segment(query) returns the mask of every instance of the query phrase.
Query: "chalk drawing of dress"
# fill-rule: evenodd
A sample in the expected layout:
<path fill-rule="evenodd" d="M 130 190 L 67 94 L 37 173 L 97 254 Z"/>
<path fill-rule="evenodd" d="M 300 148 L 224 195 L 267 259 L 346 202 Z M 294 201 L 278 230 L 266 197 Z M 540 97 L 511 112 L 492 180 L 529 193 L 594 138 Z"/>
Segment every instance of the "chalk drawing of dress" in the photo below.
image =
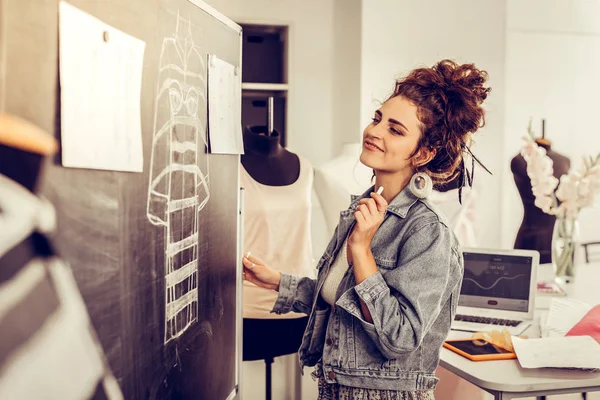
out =
<path fill-rule="evenodd" d="M 190 23 L 177 15 L 177 28 L 173 36 L 164 38 L 162 45 L 157 84 L 147 209 L 148 220 L 154 225 L 163 227 L 165 240 L 164 246 L 165 298 L 165 343 L 180 336 L 197 320 L 198 314 L 198 213 L 207 203 L 210 196 L 208 158 L 201 152 L 202 160 L 197 156 L 206 146 L 206 61 L 193 41 Z"/>

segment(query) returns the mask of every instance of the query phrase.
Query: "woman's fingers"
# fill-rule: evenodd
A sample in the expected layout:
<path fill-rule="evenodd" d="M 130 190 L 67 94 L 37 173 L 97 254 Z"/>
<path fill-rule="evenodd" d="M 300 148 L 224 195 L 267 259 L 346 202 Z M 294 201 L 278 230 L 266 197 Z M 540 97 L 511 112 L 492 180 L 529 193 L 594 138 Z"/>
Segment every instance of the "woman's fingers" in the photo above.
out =
<path fill-rule="evenodd" d="M 257 264 L 249 260 L 249 259 L 245 257 L 242 259 L 243 265 L 244 267 L 252 271 L 253 270 L 255 269 Z"/>
<path fill-rule="evenodd" d="M 384 212 L 387 210 L 388 204 L 386 200 L 379 194 L 375 192 L 373 192 L 369 195 L 371 195 L 372 199 L 376 204 L 377 210 L 380 212 Z"/>
<path fill-rule="evenodd" d="M 260 259 L 254 256 L 251 252 L 247 252 L 244 257 L 244 259 L 246 259 L 250 261 L 251 263 L 255 263 L 257 265 L 264 265 L 264 262 Z"/>
<path fill-rule="evenodd" d="M 360 228 L 362 226 L 366 223 L 366 219 L 362 212 L 359 210 L 354 213 L 354 216 Z"/>
<path fill-rule="evenodd" d="M 265 283 L 258 279 L 254 274 L 248 273 L 244 273 L 244 278 L 245 280 L 254 284 L 258 286 L 263 287 L 265 286 Z"/>
<path fill-rule="evenodd" d="M 259 275 L 260 276 L 262 277 L 266 271 L 265 270 L 266 267 L 263 265 L 251 262 L 251 261 L 245 258 L 243 260 L 244 272 L 245 272 L 247 276 L 249 272 L 250 273 L 255 276 Z"/>
<path fill-rule="evenodd" d="M 244 267 L 252 271 L 254 271 L 255 268 L 265 266 L 265 264 L 258 258 L 252 255 L 251 252 L 247 252 L 242 260 L 243 262 Z"/>
<path fill-rule="evenodd" d="M 370 214 L 370 213 L 369 209 L 367 205 L 363 203 L 364 204 L 359 204 L 359 207 L 358 205 L 357 210 L 361 212 L 366 219 Z"/>
<path fill-rule="evenodd" d="M 242 262 L 244 267 L 243 274 L 245 280 L 255 284 L 260 287 L 277 290 L 278 284 L 279 284 L 280 274 L 270 268 L 258 258 L 253 256 L 250 252 L 247 252 L 242 259 Z"/>
<path fill-rule="evenodd" d="M 372 216 L 376 216 L 378 212 L 377 205 L 374 199 L 370 198 L 366 199 L 362 199 L 361 202 L 363 202 L 364 205 L 366 205 L 369 211 L 369 212 Z"/>

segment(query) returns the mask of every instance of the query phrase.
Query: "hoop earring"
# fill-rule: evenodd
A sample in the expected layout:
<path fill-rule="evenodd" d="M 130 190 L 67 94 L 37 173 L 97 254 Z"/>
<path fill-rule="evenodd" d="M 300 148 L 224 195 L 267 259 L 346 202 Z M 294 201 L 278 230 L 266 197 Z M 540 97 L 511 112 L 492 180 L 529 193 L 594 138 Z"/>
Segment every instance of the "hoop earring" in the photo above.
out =
<path fill-rule="evenodd" d="M 418 198 L 423 199 L 429 197 L 432 191 L 433 187 L 433 183 L 430 177 L 426 173 L 422 172 L 416 172 L 412 177 L 409 184 L 409 188 L 412 193 Z"/>

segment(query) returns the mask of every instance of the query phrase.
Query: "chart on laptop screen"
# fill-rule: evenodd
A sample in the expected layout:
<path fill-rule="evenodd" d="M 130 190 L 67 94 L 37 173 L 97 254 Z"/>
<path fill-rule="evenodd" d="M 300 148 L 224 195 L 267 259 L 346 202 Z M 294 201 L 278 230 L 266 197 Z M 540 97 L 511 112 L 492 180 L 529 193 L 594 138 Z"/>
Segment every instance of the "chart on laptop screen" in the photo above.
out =
<path fill-rule="evenodd" d="M 459 303 L 461 306 L 487 308 L 527 312 L 528 308 L 530 285 L 532 269 L 532 257 L 499 255 L 464 253 L 464 275 Z"/>

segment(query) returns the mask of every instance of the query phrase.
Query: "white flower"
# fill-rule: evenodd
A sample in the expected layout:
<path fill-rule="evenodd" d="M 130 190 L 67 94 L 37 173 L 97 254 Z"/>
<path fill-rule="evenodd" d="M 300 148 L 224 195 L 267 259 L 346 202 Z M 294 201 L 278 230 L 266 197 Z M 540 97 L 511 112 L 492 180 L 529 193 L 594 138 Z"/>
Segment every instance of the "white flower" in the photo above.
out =
<path fill-rule="evenodd" d="M 542 181 L 538 182 L 532 183 L 532 190 L 536 196 L 540 195 L 541 196 L 548 196 L 552 195 L 559 182 L 558 179 L 553 176 L 551 176 L 546 179 Z"/>
<path fill-rule="evenodd" d="M 579 180 L 578 194 L 582 199 L 585 198 L 591 197 L 592 194 L 590 188 L 591 190 L 591 183 L 589 178 L 585 177 Z"/>
<path fill-rule="evenodd" d="M 552 198 L 548 196 L 536 196 L 534 204 L 544 212 L 546 213 L 550 213 L 553 202 Z"/>
<path fill-rule="evenodd" d="M 558 188 L 555 193 L 557 198 L 561 201 L 564 202 L 572 200 L 576 200 L 577 196 L 578 186 L 578 180 L 574 176 L 568 175 L 563 175 L 560 179 L 560 183 Z"/>
<path fill-rule="evenodd" d="M 536 151 L 537 147 L 538 149 L 539 147 L 529 136 L 525 136 L 523 139 L 525 143 L 524 144 L 522 148 L 521 153 L 524 158 L 530 157 L 532 153 Z"/>
<path fill-rule="evenodd" d="M 565 217 L 568 218 L 572 219 L 577 218 L 578 214 L 580 210 L 576 203 L 574 202 L 568 202 L 563 204 L 565 204 Z"/>
<path fill-rule="evenodd" d="M 593 205 L 600 190 L 600 155 L 594 159 L 587 157 L 578 169 L 573 169 L 566 175 L 561 176 L 559 181 L 553 174 L 553 162 L 547 155 L 545 149 L 537 145 L 531 136 L 525 136 L 521 154 L 527 163 L 527 173 L 530 179 L 535 200 L 535 205 L 546 213 L 561 217 L 576 218 L 581 209 Z"/>

